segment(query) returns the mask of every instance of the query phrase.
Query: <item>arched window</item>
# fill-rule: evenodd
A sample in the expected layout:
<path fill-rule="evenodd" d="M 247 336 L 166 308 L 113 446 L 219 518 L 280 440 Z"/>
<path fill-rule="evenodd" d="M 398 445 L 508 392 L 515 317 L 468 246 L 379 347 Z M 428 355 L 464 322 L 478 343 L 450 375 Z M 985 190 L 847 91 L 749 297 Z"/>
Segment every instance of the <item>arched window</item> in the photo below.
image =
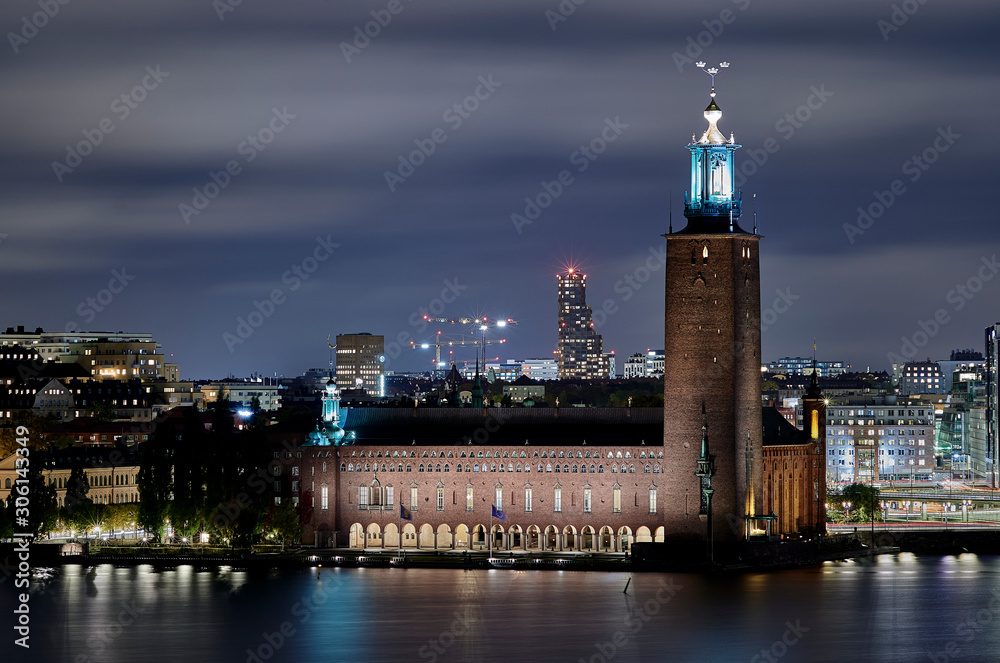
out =
<path fill-rule="evenodd" d="M 522 470 L 522 466 L 519 462 L 516 467 L 516 471 L 519 472 L 523 471 Z"/>
<path fill-rule="evenodd" d="M 696 249 L 692 249 L 691 260 L 691 264 L 696 264 Z"/>
<path fill-rule="evenodd" d="M 422 462 L 418 467 L 418 472 L 424 472 L 424 465 Z"/>
<path fill-rule="evenodd" d="M 440 472 L 441 470 L 441 465 L 439 464 L 438 463 L 435 467 L 435 472 Z"/>
<path fill-rule="evenodd" d="M 561 471 L 560 467 L 557 463 L 555 466 L 555 472 L 558 473 Z"/>
<path fill-rule="evenodd" d="M 403 466 L 400 462 L 398 465 L 397 463 L 397 471 L 402 472 L 403 470 Z"/>
<path fill-rule="evenodd" d="M 645 473 L 650 473 L 651 469 L 651 466 L 648 464 L 646 464 L 644 470 Z"/>
<path fill-rule="evenodd" d="M 568 473 L 569 471 L 569 466 L 568 464 L 564 464 L 563 467 L 563 471 L 564 473 Z"/>
<path fill-rule="evenodd" d="M 626 473 L 627 469 L 625 464 L 622 464 L 620 468 L 620 472 L 622 473 Z"/>
<path fill-rule="evenodd" d="M 460 463 L 458 464 L 456 464 L 456 472 L 462 472 L 463 470 L 462 464 Z"/>
<path fill-rule="evenodd" d="M 347 471 L 346 470 L 346 465 L 343 463 L 341 463 L 341 472 Z"/>
<path fill-rule="evenodd" d="M 545 468 L 545 471 L 548 472 L 552 472 L 552 468 L 551 464 L 547 464 Z"/>
<path fill-rule="evenodd" d="M 595 465 L 591 464 L 589 469 L 590 473 L 594 473 L 595 471 Z"/>
<path fill-rule="evenodd" d="M 478 463 L 477 463 L 473 465 L 473 470 L 474 472 L 478 472 L 480 471 Z"/>
<path fill-rule="evenodd" d="M 603 465 L 603 464 L 599 465 L 598 466 L 598 473 L 603 473 L 604 470 Z"/>
<path fill-rule="evenodd" d="M 613 473 L 617 473 L 618 469 L 616 465 L 612 464 L 611 467 L 612 474 Z"/>
<path fill-rule="evenodd" d="M 450 470 L 450 466 L 447 462 L 444 466 L 444 472 L 449 472 Z"/>
<path fill-rule="evenodd" d="M 496 465 L 494 464 L 491 465 L 491 470 L 492 472 L 496 472 Z"/>
<path fill-rule="evenodd" d="M 10 489 L 11 487 L 11 482 L 10 478 L 6 478 L 5 481 L 5 489 Z"/>
<path fill-rule="evenodd" d="M 508 463 L 507 470 L 508 472 L 512 472 L 514 471 L 514 467 L 512 463 Z"/>
<path fill-rule="evenodd" d="M 657 463 L 655 466 L 654 464 L 653 472 L 655 473 L 659 473 L 660 471 L 660 467 Z"/>
<path fill-rule="evenodd" d="M 702 262 L 703 264 L 707 264 L 709 251 L 707 245 L 703 246 L 702 257 Z"/>
<path fill-rule="evenodd" d="M 578 471 L 578 465 L 574 464 L 572 467 L 572 471 L 573 473 L 577 473 Z"/>
<path fill-rule="evenodd" d="M 412 467 L 410 463 L 407 463 L 406 466 L 406 471 L 408 472 L 412 471 Z"/>

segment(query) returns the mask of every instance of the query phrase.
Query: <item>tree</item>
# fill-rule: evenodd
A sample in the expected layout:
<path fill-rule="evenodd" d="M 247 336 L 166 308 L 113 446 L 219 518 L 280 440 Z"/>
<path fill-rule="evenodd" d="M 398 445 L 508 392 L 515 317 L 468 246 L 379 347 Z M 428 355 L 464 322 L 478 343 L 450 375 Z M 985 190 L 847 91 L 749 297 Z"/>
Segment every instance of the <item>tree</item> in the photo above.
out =
<path fill-rule="evenodd" d="M 110 422 L 115 421 L 116 418 L 114 408 L 111 402 L 107 400 L 101 400 L 93 403 L 90 409 L 90 415 L 100 422 Z"/>
<path fill-rule="evenodd" d="M 271 514 L 270 529 L 275 535 L 280 540 L 284 543 L 298 543 L 301 539 L 302 529 L 300 524 L 299 515 L 290 500 L 286 500 L 274 508 Z"/>
<path fill-rule="evenodd" d="M 99 515 L 92 499 L 88 496 L 90 486 L 83 469 L 83 462 L 78 458 L 73 461 L 69 478 L 67 484 L 64 505 L 60 513 L 60 518 L 74 530 L 87 533 L 94 527 L 99 525 Z"/>
<path fill-rule="evenodd" d="M 158 425 L 147 442 L 143 443 L 139 474 L 137 478 L 138 489 L 140 497 L 137 522 L 140 527 L 158 537 L 165 524 L 171 488 L 172 458 L 172 445 L 178 430 L 174 422 Z"/>
<path fill-rule="evenodd" d="M 880 510 L 879 501 L 879 489 L 867 484 L 853 483 L 842 488 L 841 501 L 850 503 L 850 522 L 870 522 Z"/>

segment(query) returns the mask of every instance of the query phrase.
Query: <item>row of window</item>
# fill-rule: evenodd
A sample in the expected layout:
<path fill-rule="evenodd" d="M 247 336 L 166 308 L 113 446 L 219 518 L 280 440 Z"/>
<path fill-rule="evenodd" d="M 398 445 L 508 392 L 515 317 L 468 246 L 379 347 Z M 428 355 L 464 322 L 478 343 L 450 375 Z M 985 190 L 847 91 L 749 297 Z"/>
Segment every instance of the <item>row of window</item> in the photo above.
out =
<path fill-rule="evenodd" d="M 374 484 L 369 486 L 358 486 L 358 510 L 394 510 L 394 487 Z M 553 512 L 563 512 L 562 487 L 554 487 L 553 492 Z M 533 512 L 534 504 L 532 487 L 524 487 L 524 513 Z M 592 513 L 592 489 L 586 486 L 583 490 L 583 513 Z M 657 489 L 651 486 L 648 490 L 648 509 L 651 514 L 657 513 Z M 419 510 L 418 486 L 410 487 L 409 511 L 414 512 Z M 621 513 L 621 488 L 616 485 L 613 489 L 612 513 Z M 465 498 L 466 512 L 474 512 L 474 486 L 467 486 Z M 503 487 L 496 487 L 494 493 L 493 506 L 502 511 L 504 507 Z M 321 486 L 320 495 L 320 510 L 327 510 L 329 506 L 328 486 Z M 436 511 L 444 511 L 444 487 L 440 486 L 436 488 Z M 457 493 L 453 490 L 453 504 L 457 504 Z M 635 492 L 635 506 L 639 506 L 638 492 Z M 571 496 L 571 506 L 575 506 L 575 496 Z"/>
<path fill-rule="evenodd" d="M 457 458 L 475 457 L 482 458 L 501 458 L 501 454 L 498 450 L 493 456 L 493 452 L 480 450 L 478 454 L 470 451 L 467 457 L 466 451 L 462 451 L 457 455 L 452 451 L 439 451 L 433 450 L 429 454 L 425 450 L 420 457 L 425 458 Z M 631 451 L 625 451 L 624 455 L 620 450 L 616 453 L 608 451 L 606 458 L 628 459 L 632 458 Z M 535 451 L 531 458 L 557 458 L 556 452 Z M 592 457 L 590 451 L 577 451 L 575 458 L 602 458 L 599 452 L 594 452 Z M 417 458 L 419 454 L 415 451 L 409 453 L 405 450 L 401 454 L 398 450 L 392 453 L 392 458 L 405 457 Z M 502 458 L 528 458 L 525 452 L 511 452 L 503 451 Z M 367 458 L 383 458 L 383 451 L 368 452 Z M 567 454 L 563 450 L 558 453 L 558 458 L 574 458 L 572 450 Z M 367 457 L 364 450 L 351 452 L 351 457 Z M 663 452 L 656 453 L 650 450 L 648 457 L 652 459 L 653 457 L 663 458 Z M 646 452 L 642 451 L 636 458 L 643 459 L 647 457 Z M 389 452 L 385 451 L 385 458 L 390 457 Z"/>
<path fill-rule="evenodd" d="M 352 472 L 360 471 L 405 472 L 412 472 L 412 466 L 409 462 L 405 466 L 401 463 L 395 465 L 391 463 L 387 464 L 383 463 L 380 471 L 378 463 L 366 464 L 341 463 L 341 471 Z M 523 472 L 531 472 L 531 466 L 511 463 L 483 465 L 466 463 L 464 467 L 464 472 Z M 589 467 L 585 464 L 581 465 L 573 464 L 556 465 L 548 464 L 543 466 L 540 462 L 537 467 L 537 472 L 574 473 L 587 473 Z M 635 466 L 622 464 L 621 466 L 611 465 L 609 470 L 613 473 L 636 473 Z M 426 472 L 451 472 L 451 467 L 449 463 L 432 465 L 427 463 Z M 644 473 L 660 473 L 661 467 L 657 464 L 652 466 L 647 463 L 644 467 Z M 598 465 L 590 464 L 589 473 L 604 473 L 604 464 Z M 422 462 L 417 467 L 417 472 L 425 472 L 425 466 Z M 463 464 L 456 464 L 455 472 L 463 472 Z M 280 468 L 275 465 L 274 470 L 276 475 L 280 472 Z M 293 467 L 293 474 L 297 474 L 297 467 Z"/>

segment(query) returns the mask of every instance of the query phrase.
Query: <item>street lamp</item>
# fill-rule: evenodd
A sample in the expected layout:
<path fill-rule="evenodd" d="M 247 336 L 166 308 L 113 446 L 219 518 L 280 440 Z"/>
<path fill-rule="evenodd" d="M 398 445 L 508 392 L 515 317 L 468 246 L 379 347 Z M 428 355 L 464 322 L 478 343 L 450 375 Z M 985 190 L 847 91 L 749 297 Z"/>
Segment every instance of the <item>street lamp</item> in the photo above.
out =
<path fill-rule="evenodd" d="M 850 522 L 850 512 L 851 502 L 843 502 L 842 505 L 845 509 L 847 518 L 846 517 L 847 522 Z"/>

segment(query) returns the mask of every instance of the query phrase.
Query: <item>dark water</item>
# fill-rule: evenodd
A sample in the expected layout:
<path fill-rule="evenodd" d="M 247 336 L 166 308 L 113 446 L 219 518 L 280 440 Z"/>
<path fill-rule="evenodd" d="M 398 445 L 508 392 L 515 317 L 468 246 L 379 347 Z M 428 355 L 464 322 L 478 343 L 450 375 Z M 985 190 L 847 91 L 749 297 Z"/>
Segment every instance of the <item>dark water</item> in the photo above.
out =
<path fill-rule="evenodd" d="M 14 647 L 12 626 L 13 587 L 9 577 L 0 587 L 3 630 L 0 659 L 83 663 L 113 661 L 438 661 L 443 663 L 469 661 L 726 661 L 899 661 L 1000 661 L 1000 558 L 965 555 L 958 557 L 916 557 L 905 553 L 866 561 L 831 563 L 814 569 L 721 577 L 675 574 L 636 574 L 545 571 L 369 569 L 324 569 L 319 580 L 314 570 L 250 573 L 230 570 L 196 571 L 189 566 L 158 572 L 149 567 L 128 568 L 67 566 L 33 585 L 31 650 Z"/>

